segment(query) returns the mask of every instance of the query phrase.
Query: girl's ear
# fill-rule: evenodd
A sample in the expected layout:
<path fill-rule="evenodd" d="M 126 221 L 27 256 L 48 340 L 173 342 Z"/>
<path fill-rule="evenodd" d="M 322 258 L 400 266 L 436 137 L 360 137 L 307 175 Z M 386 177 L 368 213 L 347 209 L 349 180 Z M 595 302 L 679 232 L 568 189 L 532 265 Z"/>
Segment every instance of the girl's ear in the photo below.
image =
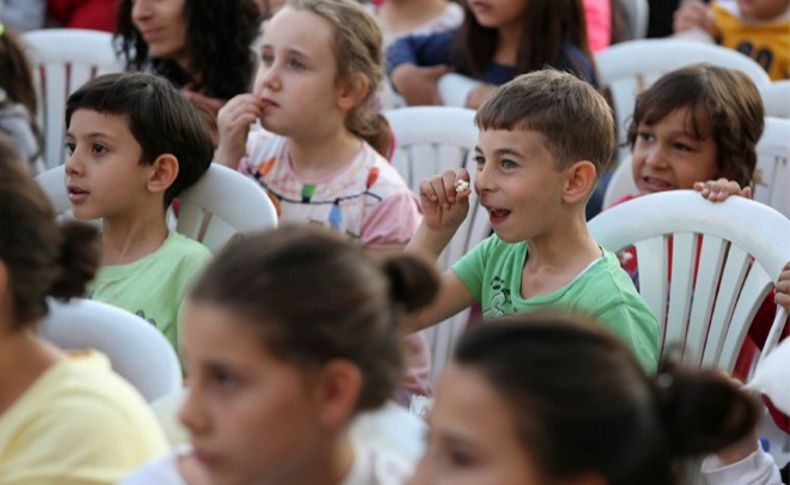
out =
<path fill-rule="evenodd" d="M 357 73 L 348 79 L 340 81 L 338 88 L 337 107 L 346 112 L 350 111 L 358 105 L 361 100 L 365 98 L 370 88 L 370 84 L 367 78 L 362 73 Z"/>
<path fill-rule="evenodd" d="M 152 170 L 147 182 L 147 186 L 148 190 L 155 193 L 160 192 L 164 193 L 176 180 L 179 170 L 179 164 L 177 158 L 173 155 L 168 153 L 159 155 L 151 166 Z"/>
<path fill-rule="evenodd" d="M 582 160 L 575 163 L 566 170 L 567 176 L 565 187 L 563 194 L 563 199 L 566 203 L 573 204 L 582 201 L 586 201 L 590 194 L 594 188 L 596 181 L 596 168 L 594 164 L 587 160 Z"/>
<path fill-rule="evenodd" d="M 313 388 L 313 396 L 317 404 L 319 424 L 327 428 L 335 428 L 349 421 L 354 413 L 361 389 L 362 383 L 362 375 L 358 368 L 350 362 L 338 359 L 326 364 L 311 384 Z"/>

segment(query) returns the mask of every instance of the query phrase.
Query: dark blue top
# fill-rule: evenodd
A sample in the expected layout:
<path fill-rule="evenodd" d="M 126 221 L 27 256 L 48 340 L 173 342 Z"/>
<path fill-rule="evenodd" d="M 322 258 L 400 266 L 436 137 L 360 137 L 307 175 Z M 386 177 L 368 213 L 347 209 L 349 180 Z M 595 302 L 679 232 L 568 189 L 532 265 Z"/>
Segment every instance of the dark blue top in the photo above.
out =
<path fill-rule="evenodd" d="M 453 52 L 452 46 L 460 29 L 453 29 L 425 35 L 413 35 L 400 38 L 391 45 L 386 54 L 386 66 L 388 75 L 399 65 L 406 63 L 424 67 L 446 64 L 455 67 L 460 73 L 463 66 L 462 61 L 457 54 Z M 569 43 L 565 42 L 562 46 L 561 56 L 557 63 L 551 67 L 572 73 L 594 85 L 598 85 L 591 60 L 578 48 Z M 504 84 L 515 77 L 515 72 L 513 66 L 503 65 L 492 61 L 477 78 L 481 81 L 496 85 Z"/>

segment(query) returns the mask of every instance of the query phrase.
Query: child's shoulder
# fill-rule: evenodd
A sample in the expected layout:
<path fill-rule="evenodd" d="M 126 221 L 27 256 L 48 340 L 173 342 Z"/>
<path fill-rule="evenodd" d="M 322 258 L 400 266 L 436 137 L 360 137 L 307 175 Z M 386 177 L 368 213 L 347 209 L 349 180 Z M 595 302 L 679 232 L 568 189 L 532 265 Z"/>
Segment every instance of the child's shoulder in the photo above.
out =
<path fill-rule="evenodd" d="M 189 238 L 175 231 L 171 231 L 162 247 L 158 251 L 161 257 L 176 260 L 184 260 L 192 262 L 201 262 L 208 261 L 212 256 L 208 248 L 199 242 Z"/>
<path fill-rule="evenodd" d="M 348 168 L 346 174 L 352 174 L 358 179 L 358 183 L 362 184 L 371 192 L 383 198 L 395 193 L 410 192 L 409 188 L 401 175 L 392 164 L 367 143 L 363 141 L 363 145 L 358 155 Z"/>

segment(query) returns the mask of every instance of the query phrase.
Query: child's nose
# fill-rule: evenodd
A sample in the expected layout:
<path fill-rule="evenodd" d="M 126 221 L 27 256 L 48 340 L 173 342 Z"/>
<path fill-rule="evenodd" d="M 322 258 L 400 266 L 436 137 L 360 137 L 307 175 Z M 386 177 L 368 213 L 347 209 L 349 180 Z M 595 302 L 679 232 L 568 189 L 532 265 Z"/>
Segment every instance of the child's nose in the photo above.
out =
<path fill-rule="evenodd" d="M 654 147 L 647 155 L 646 160 L 646 164 L 652 167 L 659 168 L 664 168 L 667 166 L 667 162 L 666 155 L 661 147 Z"/>
<path fill-rule="evenodd" d="M 83 172 L 83 166 L 78 157 L 73 153 L 67 158 L 64 167 L 65 173 L 70 176 L 78 175 Z"/>
<path fill-rule="evenodd" d="M 200 394 L 193 389 L 188 389 L 184 391 L 185 394 L 182 407 L 178 415 L 179 421 L 194 434 L 198 434 L 207 428 L 207 423 L 206 414 L 203 410 L 200 400 Z"/>
<path fill-rule="evenodd" d="M 479 194 L 485 191 L 489 191 L 494 188 L 494 184 L 493 177 L 489 169 L 489 164 L 485 164 L 482 168 L 477 170 L 474 175 L 474 185 L 475 191 Z"/>
<path fill-rule="evenodd" d="M 137 0 L 132 3 L 131 18 L 138 21 L 145 19 L 151 16 L 152 12 L 149 4 L 149 0 Z"/>

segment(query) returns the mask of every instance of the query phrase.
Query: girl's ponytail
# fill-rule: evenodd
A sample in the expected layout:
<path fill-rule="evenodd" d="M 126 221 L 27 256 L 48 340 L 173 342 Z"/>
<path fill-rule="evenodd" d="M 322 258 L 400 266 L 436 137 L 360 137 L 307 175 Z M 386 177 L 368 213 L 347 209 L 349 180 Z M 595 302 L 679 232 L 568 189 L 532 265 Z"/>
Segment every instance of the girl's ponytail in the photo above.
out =
<path fill-rule="evenodd" d="M 352 111 L 348 116 L 346 125 L 349 130 L 357 136 L 361 138 L 375 149 L 379 154 L 390 160 L 394 146 L 394 138 L 389 124 L 386 118 L 380 113 L 371 108 L 360 108 L 356 111 Z"/>
<path fill-rule="evenodd" d="M 718 451 L 738 441 L 748 435 L 754 427 L 758 419 L 759 414 L 757 402 L 722 374 L 716 371 L 692 371 L 669 365 L 664 372 L 652 378 L 659 417 L 659 425 L 664 429 L 669 453 L 674 458 L 682 458 L 700 456 Z"/>
<path fill-rule="evenodd" d="M 93 226 L 75 221 L 69 221 L 61 225 L 62 238 L 59 258 L 57 264 L 60 270 L 58 276 L 53 282 L 48 294 L 59 299 L 67 299 L 84 295 L 87 283 L 93 278 L 100 262 L 99 242 L 97 229 Z"/>

